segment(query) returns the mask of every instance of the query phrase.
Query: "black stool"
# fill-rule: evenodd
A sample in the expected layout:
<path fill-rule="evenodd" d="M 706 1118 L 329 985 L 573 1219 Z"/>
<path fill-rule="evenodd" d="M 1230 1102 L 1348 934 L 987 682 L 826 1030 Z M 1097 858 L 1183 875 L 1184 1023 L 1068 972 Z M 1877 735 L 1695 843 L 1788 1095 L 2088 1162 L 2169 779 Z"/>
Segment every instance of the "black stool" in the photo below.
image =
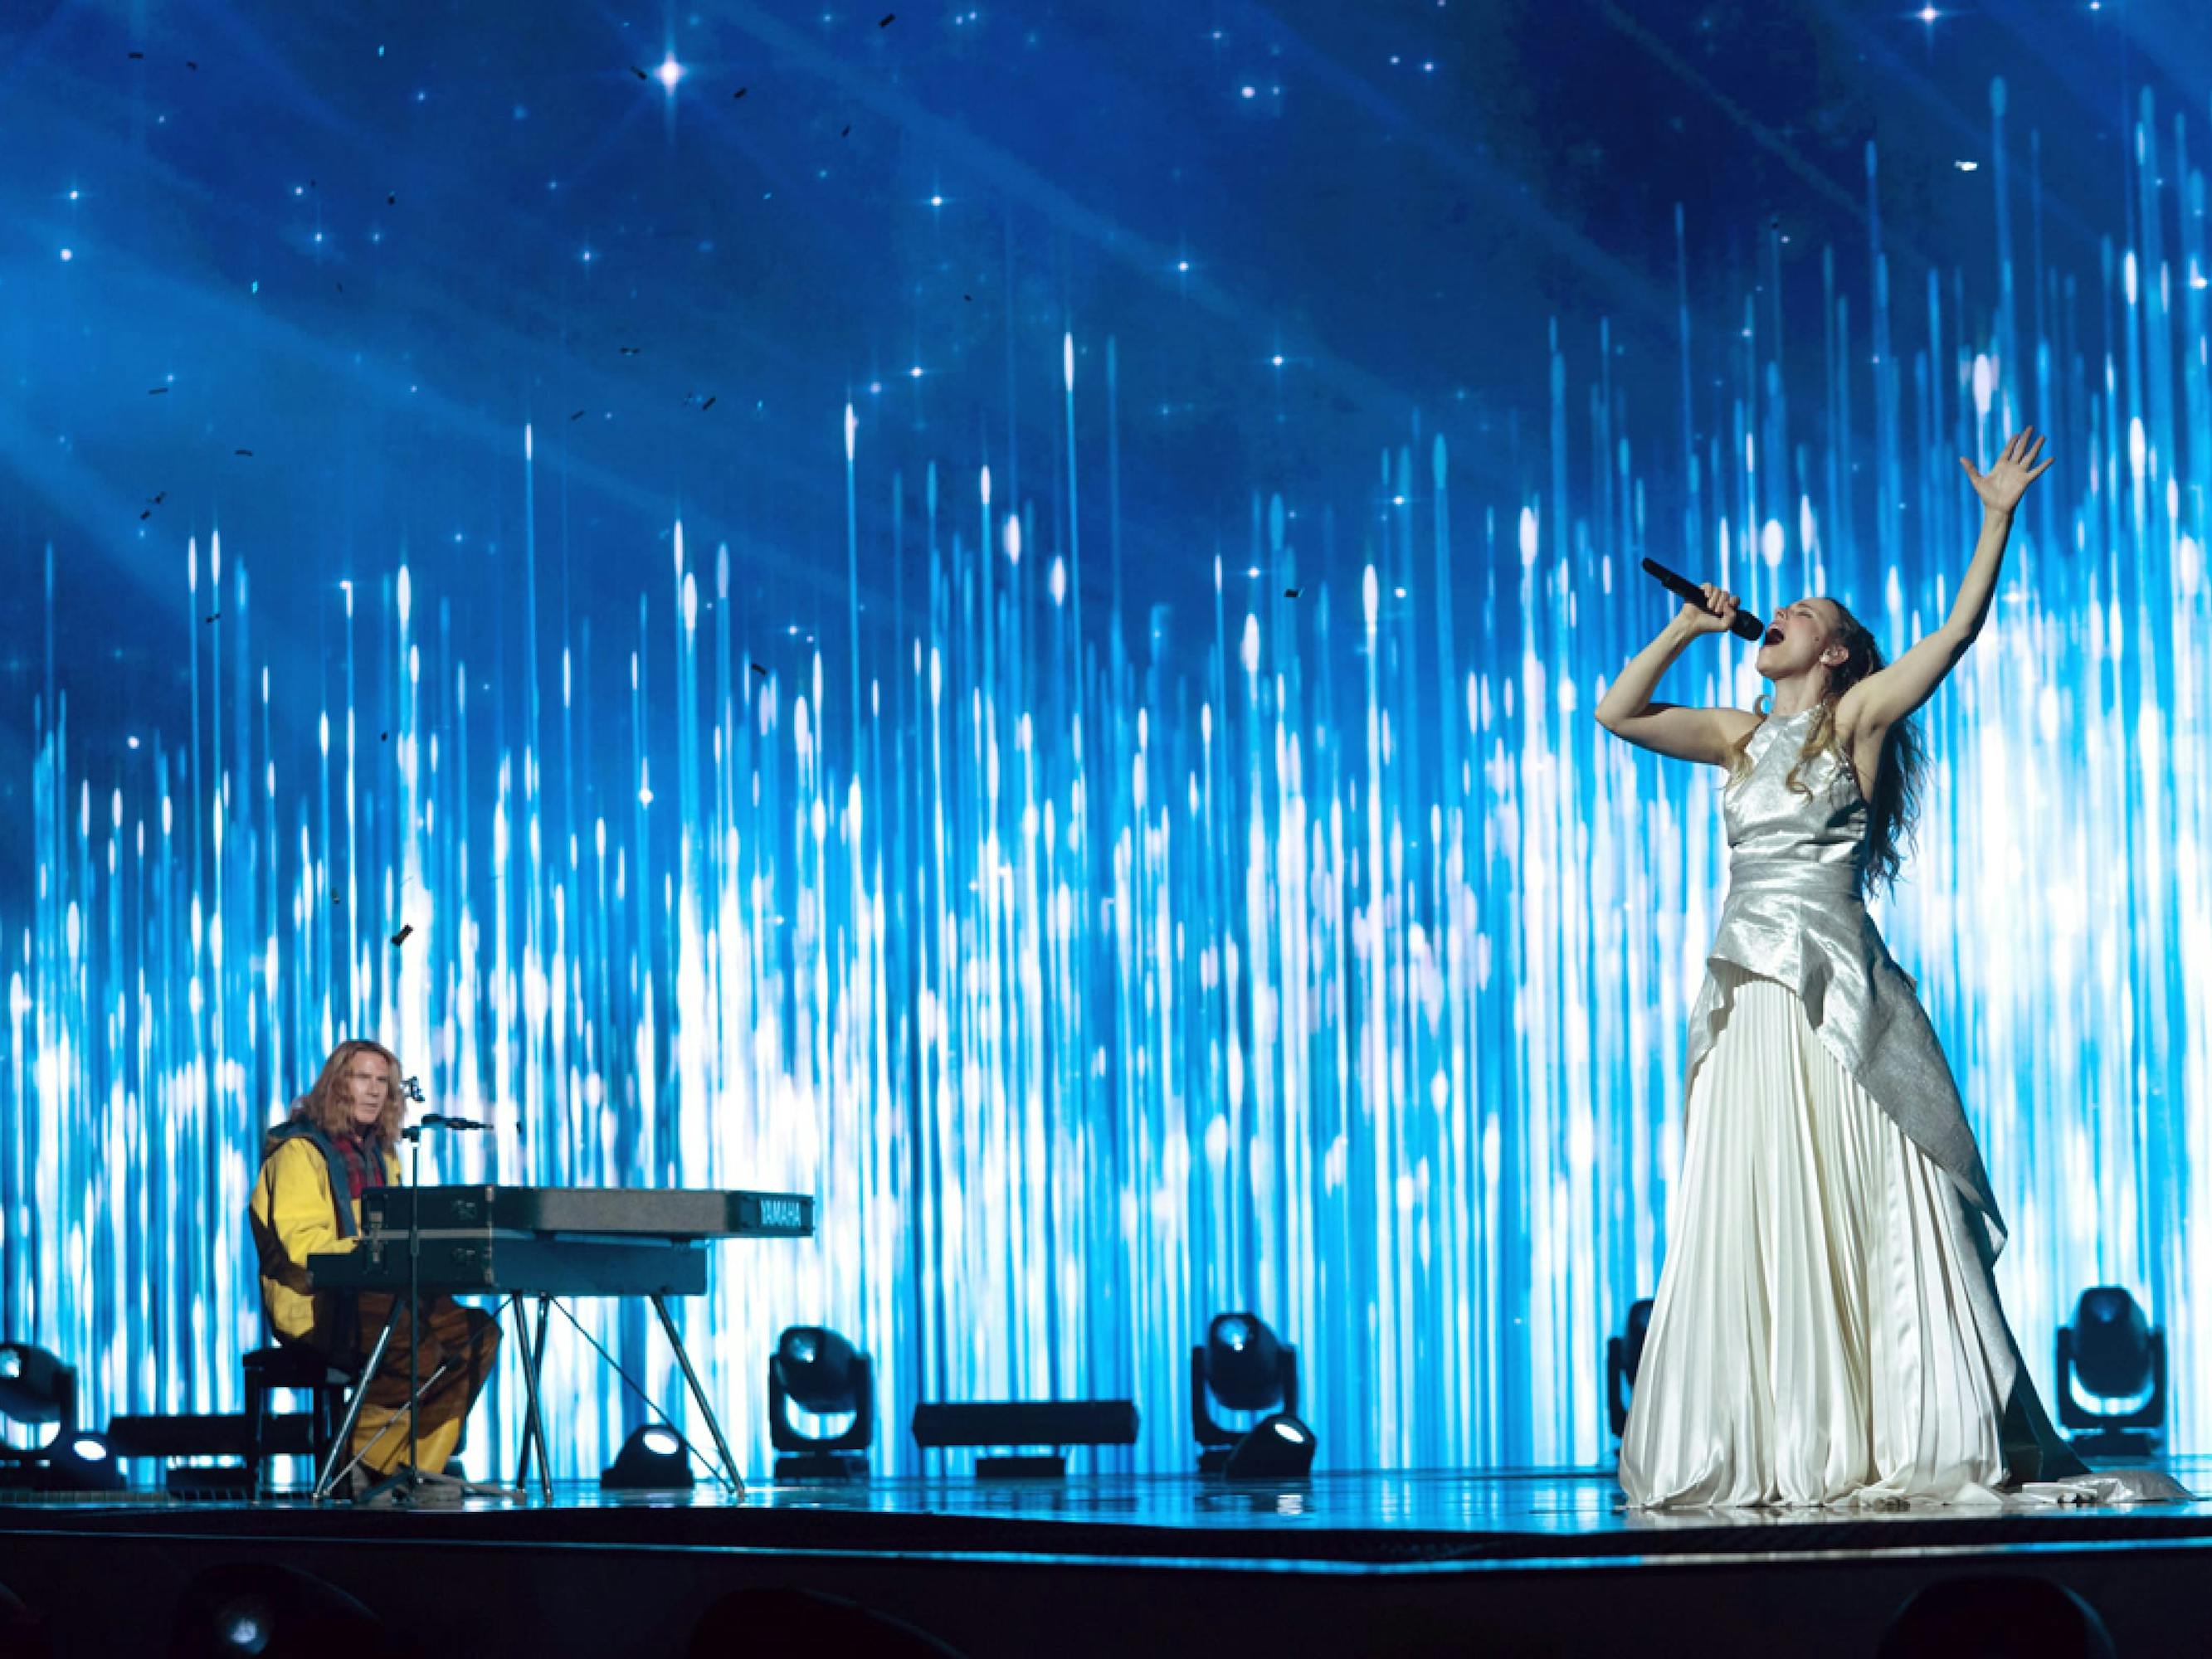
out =
<path fill-rule="evenodd" d="M 273 1391 L 307 1392 L 312 1397 L 311 1411 L 307 1415 L 313 1459 L 319 1473 L 334 1443 L 345 1395 L 357 1382 L 357 1372 L 334 1363 L 325 1355 L 306 1344 L 282 1344 L 247 1352 L 243 1356 L 246 1482 L 252 1497 L 262 1497 L 264 1464 L 276 1452 L 271 1431 L 281 1419 L 270 1416 L 268 1395 Z"/>

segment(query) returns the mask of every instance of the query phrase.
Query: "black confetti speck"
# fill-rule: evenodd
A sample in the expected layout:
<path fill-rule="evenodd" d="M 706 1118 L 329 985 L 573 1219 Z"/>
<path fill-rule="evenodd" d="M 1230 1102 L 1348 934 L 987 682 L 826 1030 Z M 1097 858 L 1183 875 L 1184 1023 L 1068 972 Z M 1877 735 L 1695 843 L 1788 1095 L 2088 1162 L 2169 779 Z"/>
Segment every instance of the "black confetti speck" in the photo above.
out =
<path fill-rule="evenodd" d="M 388 192 L 387 197 L 387 204 L 396 204 L 397 197 L 395 192 Z"/>
<path fill-rule="evenodd" d="M 246 448 L 238 448 L 234 452 L 236 456 L 251 458 L 254 453 L 252 450 Z"/>
<path fill-rule="evenodd" d="M 749 663 L 750 667 L 752 672 L 763 678 L 769 677 L 769 671 L 757 661 Z"/>
<path fill-rule="evenodd" d="M 128 53 L 129 58 L 132 60 L 143 60 L 144 57 L 143 52 L 133 51 Z"/>
<path fill-rule="evenodd" d="M 142 522 L 149 519 L 151 515 L 151 508 L 141 511 L 140 519 Z"/>
<path fill-rule="evenodd" d="M 218 620 L 222 613 L 219 610 L 208 614 L 204 619 L 204 623 L 212 623 Z"/>
<path fill-rule="evenodd" d="M 649 79 L 647 73 L 642 69 L 634 64 L 630 66 L 630 72 L 641 81 Z"/>
<path fill-rule="evenodd" d="M 887 27 L 896 18 L 896 13 L 887 13 L 879 21 L 878 27 Z"/>
<path fill-rule="evenodd" d="M 166 386 L 149 388 L 147 395 L 164 395 L 168 392 L 169 388 Z"/>
<path fill-rule="evenodd" d="M 194 60 L 186 60 L 186 66 L 188 70 L 197 71 L 200 65 Z"/>
<path fill-rule="evenodd" d="M 629 356 L 639 355 L 641 349 L 635 346 L 625 346 L 619 348 L 620 355 Z"/>
<path fill-rule="evenodd" d="M 404 924 L 391 938 L 390 944 L 396 948 L 401 946 L 414 931 L 410 924 Z"/>
<path fill-rule="evenodd" d="M 732 94 L 733 100 L 743 99 L 747 95 L 750 88 L 741 87 Z"/>
<path fill-rule="evenodd" d="M 702 412 L 706 410 L 711 408 L 717 400 L 716 395 L 709 395 L 700 406 Z"/>
<path fill-rule="evenodd" d="M 1284 596 L 1287 599 L 1295 599 L 1301 596 L 1303 591 L 1302 587 L 1285 587 L 1284 591 Z"/>
<path fill-rule="evenodd" d="M 573 413 L 568 418 L 572 422 L 581 419 L 587 411 L 580 409 Z"/>
<path fill-rule="evenodd" d="M 850 125 L 847 125 L 841 131 L 841 137 L 848 137 L 852 130 Z"/>

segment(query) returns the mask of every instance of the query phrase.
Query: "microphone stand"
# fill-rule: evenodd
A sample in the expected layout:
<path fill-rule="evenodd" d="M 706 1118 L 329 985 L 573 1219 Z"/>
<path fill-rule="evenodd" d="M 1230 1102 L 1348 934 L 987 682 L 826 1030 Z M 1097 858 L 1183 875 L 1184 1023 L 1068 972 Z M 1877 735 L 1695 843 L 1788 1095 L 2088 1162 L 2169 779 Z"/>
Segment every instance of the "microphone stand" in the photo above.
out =
<path fill-rule="evenodd" d="M 479 1127 L 434 1114 L 401 1129 L 401 1137 L 410 1146 L 409 1190 L 408 1304 L 409 1341 L 408 1460 L 404 1475 L 388 1478 L 383 1485 L 393 1491 L 395 1502 L 418 1505 L 420 1492 L 418 1411 L 421 1391 L 419 1358 L 421 1328 L 419 1315 L 420 1289 L 419 1166 L 422 1135 L 427 1127 Z M 416 1078 L 409 1077 L 400 1085 L 404 1097 L 420 1104 L 426 1097 Z"/>
<path fill-rule="evenodd" d="M 422 1330 L 419 1317 L 419 1164 L 422 1124 L 404 1126 L 401 1133 L 410 1146 L 409 1291 L 410 1361 L 409 1438 L 406 1491 L 411 1503 L 419 1494 L 418 1441 L 419 1352 Z M 410 1079 L 406 1086 L 410 1097 L 419 1103 L 423 1097 L 418 1081 Z"/>

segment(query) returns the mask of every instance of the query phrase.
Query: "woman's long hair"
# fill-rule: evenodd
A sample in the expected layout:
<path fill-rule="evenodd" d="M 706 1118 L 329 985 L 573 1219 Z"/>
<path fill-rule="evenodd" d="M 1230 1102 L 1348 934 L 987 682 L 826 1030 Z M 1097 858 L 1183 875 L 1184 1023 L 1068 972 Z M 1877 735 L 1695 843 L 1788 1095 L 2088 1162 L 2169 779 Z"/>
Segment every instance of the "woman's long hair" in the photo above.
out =
<path fill-rule="evenodd" d="M 404 1115 L 400 1086 L 400 1066 L 395 1053 L 379 1043 L 366 1040 L 351 1040 L 339 1043 L 328 1057 L 313 1086 L 293 1106 L 291 1117 L 307 1121 L 327 1135 L 349 1135 L 355 1133 L 351 1110 L 338 1097 L 336 1085 L 352 1060 L 365 1052 L 381 1056 L 391 1068 L 391 1087 L 374 1132 L 386 1147 L 397 1146 Z"/>
<path fill-rule="evenodd" d="M 1901 871 L 1904 854 L 1916 822 L 1926 763 L 1925 753 L 1915 723 L 1910 718 L 1895 723 L 1886 734 L 1869 810 L 1865 866 L 1868 887 L 1893 887 Z M 1786 781 L 1790 787 L 1808 795 L 1812 793 L 1800 777 L 1808 762 L 1824 751 L 1834 754 L 1846 769 L 1852 764 L 1835 724 L 1835 710 L 1844 693 L 1887 663 L 1870 632 L 1839 602 L 1829 599 L 1842 618 L 1830 641 L 1844 646 L 1844 661 L 1827 667 L 1826 690 Z M 1754 724 L 1732 748 L 1729 763 L 1729 781 L 1740 781 L 1749 772 L 1748 741 L 1759 727 Z"/>

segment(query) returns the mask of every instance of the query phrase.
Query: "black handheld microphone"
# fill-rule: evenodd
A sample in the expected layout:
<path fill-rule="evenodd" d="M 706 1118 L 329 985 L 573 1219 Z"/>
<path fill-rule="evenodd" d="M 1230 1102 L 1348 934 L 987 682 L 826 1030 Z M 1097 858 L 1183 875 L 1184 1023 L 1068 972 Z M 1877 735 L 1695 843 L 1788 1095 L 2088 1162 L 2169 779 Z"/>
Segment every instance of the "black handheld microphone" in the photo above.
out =
<path fill-rule="evenodd" d="M 1647 556 L 1641 561 L 1643 569 L 1671 592 L 1710 614 L 1714 614 L 1698 585 Z M 1766 631 L 1766 625 L 1756 616 L 1739 609 L 1729 631 L 1747 640 L 1759 641 Z"/>

